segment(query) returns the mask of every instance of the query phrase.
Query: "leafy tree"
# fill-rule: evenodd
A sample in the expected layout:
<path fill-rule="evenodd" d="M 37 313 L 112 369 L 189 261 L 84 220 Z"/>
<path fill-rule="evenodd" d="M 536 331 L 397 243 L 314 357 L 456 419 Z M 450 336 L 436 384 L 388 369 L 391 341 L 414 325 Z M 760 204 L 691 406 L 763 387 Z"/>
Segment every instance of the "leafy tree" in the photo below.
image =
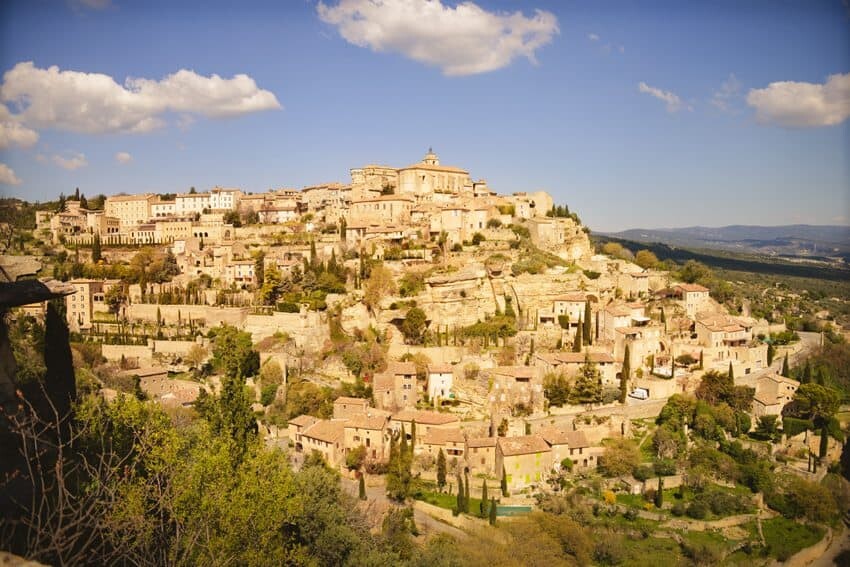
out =
<path fill-rule="evenodd" d="M 436 465 L 437 471 L 437 484 L 440 491 L 442 491 L 446 484 L 446 460 L 444 452 L 441 447 L 438 453 Z"/>
<path fill-rule="evenodd" d="M 563 374 L 557 373 L 548 373 L 544 378 L 544 394 L 550 406 L 557 407 L 561 407 L 569 402 L 570 389 L 568 380 Z"/>
<path fill-rule="evenodd" d="M 116 283 L 107 290 L 104 297 L 104 301 L 107 305 L 110 312 L 117 317 L 121 310 L 121 309 L 126 303 L 128 299 L 125 287 L 122 283 Z"/>
<path fill-rule="evenodd" d="M 414 307 L 408 311 L 400 327 L 402 333 L 405 339 L 408 344 L 422 344 L 427 322 L 427 317 L 424 311 L 418 307 Z"/>
<path fill-rule="evenodd" d="M 778 433 L 778 417 L 775 415 L 766 415 L 759 417 L 757 424 L 755 434 L 764 439 L 773 439 Z"/>
<path fill-rule="evenodd" d="M 367 453 L 366 447 L 362 444 L 357 447 L 350 450 L 346 456 L 346 467 L 351 471 L 356 471 L 360 469 L 365 461 Z"/>
<path fill-rule="evenodd" d="M 255 375 L 259 369 L 259 353 L 253 349 L 253 345 L 250 333 L 240 331 L 235 327 L 226 324 L 213 330 L 214 341 L 212 350 L 214 366 L 229 376 L 241 376 L 246 377 Z"/>
<path fill-rule="evenodd" d="M 610 477 L 617 477 L 631 473 L 640 462 L 641 457 L 639 449 L 633 441 L 624 438 L 612 439 L 600 459 L 600 466 L 606 475 Z"/>
<path fill-rule="evenodd" d="M 796 392 L 790 408 L 786 405 L 786 410 L 793 412 L 796 416 L 813 420 L 816 426 L 821 426 L 829 421 L 836 413 L 841 402 L 841 394 L 834 389 L 814 383 L 802 384 Z"/>
<path fill-rule="evenodd" d="M 648 269 L 655 268 L 659 264 L 659 260 L 654 253 L 645 249 L 637 251 L 634 262 L 644 269 Z"/>
<path fill-rule="evenodd" d="M 397 289 L 392 272 L 383 265 L 372 266 L 370 277 L 363 283 L 364 302 L 370 310 L 375 310 L 383 298 L 396 292 Z"/>

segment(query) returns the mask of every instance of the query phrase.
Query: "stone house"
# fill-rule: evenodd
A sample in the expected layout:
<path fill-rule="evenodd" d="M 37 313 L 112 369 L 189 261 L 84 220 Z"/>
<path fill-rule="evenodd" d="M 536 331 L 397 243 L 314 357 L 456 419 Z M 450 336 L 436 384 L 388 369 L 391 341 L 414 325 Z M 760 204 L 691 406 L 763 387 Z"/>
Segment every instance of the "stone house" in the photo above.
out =
<path fill-rule="evenodd" d="M 288 437 L 293 443 L 296 451 L 302 451 L 303 449 L 302 432 L 317 422 L 319 419 L 309 415 L 300 415 L 288 421 Z"/>
<path fill-rule="evenodd" d="M 346 421 L 334 420 L 318 420 L 310 426 L 304 429 L 300 434 L 303 451 L 309 453 L 315 450 L 319 452 L 331 468 L 335 468 L 344 461 L 344 437 Z"/>
<path fill-rule="evenodd" d="M 451 429 L 431 429 L 426 433 L 420 437 L 417 430 L 417 443 L 418 453 L 424 454 L 428 454 L 436 458 L 441 448 L 448 460 L 455 458 L 459 460 L 463 460 L 466 452 L 466 439 L 462 432 L 456 428 Z"/>
<path fill-rule="evenodd" d="M 497 474 L 496 467 L 496 451 L 497 437 L 483 437 L 479 438 L 467 438 L 465 455 L 466 457 L 466 465 L 473 474 L 482 473 L 492 475 L 502 474 L 500 470 Z"/>
<path fill-rule="evenodd" d="M 560 352 L 535 354 L 535 366 L 539 368 L 542 375 L 551 373 L 562 374 L 566 377 L 575 377 L 587 360 L 596 365 L 601 375 L 603 385 L 609 386 L 618 384 L 616 376 L 620 366 L 611 354 L 604 352 L 598 352 L 594 351 L 582 353 L 578 353 L 562 351 Z"/>
<path fill-rule="evenodd" d="M 781 416 L 783 407 L 793 400 L 795 394 L 800 385 L 798 381 L 776 374 L 772 373 L 760 378 L 756 381 L 755 394 L 752 407 L 753 417 L 757 419 L 765 415 L 774 415 Z"/>
<path fill-rule="evenodd" d="M 390 426 L 393 431 L 398 432 L 403 429 L 409 441 L 411 437 L 412 425 L 415 420 L 416 423 L 416 445 L 415 449 L 421 445 L 423 439 L 430 431 L 439 430 L 459 429 L 460 422 L 459 417 L 453 414 L 429 411 L 406 409 L 398 412 L 392 415 L 390 422 Z"/>
<path fill-rule="evenodd" d="M 500 477 L 503 472 L 506 476 L 506 482 L 509 490 L 514 491 L 524 488 L 534 483 L 539 483 L 545 480 L 552 467 L 552 451 L 548 443 L 539 435 L 530 435 L 517 437 L 499 437 L 496 446 L 496 472 Z"/>
<path fill-rule="evenodd" d="M 415 407 L 418 401 L 416 366 L 411 362 L 390 362 L 386 371 L 375 375 L 373 381 L 373 397 L 378 408 L 392 411 L 401 408 L 410 408 Z"/>
<path fill-rule="evenodd" d="M 697 284 L 686 284 L 679 284 L 673 287 L 673 294 L 681 303 L 685 309 L 688 317 L 692 319 L 696 317 L 697 313 L 706 310 L 710 305 L 709 289 Z"/>
<path fill-rule="evenodd" d="M 382 461 L 389 457 L 388 444 L 389 437 L 388 430 L 388 416 L 381 414 L 365 414 L 359 415 L 352 415 L 344 424 L 344 438 L 343 445 L 345 454 L 361 445 L 365 447 L 367 460 L 374 461 Z"/>
<path fill-rule="evenodd" d="M 333 419 L 351 419 L 357 416 L 365 416 L 369 408 L 369 400 L 362 398 L 357 398 L 341 396 L 334 400 L 333 407 Z"/>
<path fill-rule="evenodd" d="M 490 395 L 490 402 L 498 407 L 511 408 L 521 404 L 533 412 L 542 411 L 544 400 L 542 378 L 537 368 L 525 366 L 505 366 L 495 367 L 486 371 L 493 383 Z"/>
<path fill-rule="evenodd" d="M 453 367 L 449 364 L 432 364 L 428 366 L 427 375 L 427 391 L 428 399 L 437 407 L 441 402 L 452 397 L 453 373 Z"/>

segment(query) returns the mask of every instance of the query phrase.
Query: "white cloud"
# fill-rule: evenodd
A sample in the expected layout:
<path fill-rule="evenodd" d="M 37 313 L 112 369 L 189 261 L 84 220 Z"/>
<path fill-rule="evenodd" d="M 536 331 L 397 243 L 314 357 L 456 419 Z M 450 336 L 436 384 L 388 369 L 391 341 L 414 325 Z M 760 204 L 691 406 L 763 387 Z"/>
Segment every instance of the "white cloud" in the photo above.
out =
<path fill-rule="evenodd" d="M 536 10 L 531 18 L 520 13 L 489 12 L 470 2 L 463 2 L 454 7 L 444 6 L 441 0 L 341 0 L 334 7 L 320 1 L 316 9 L 321 20 L 336 27 L 342 37 L 350 43 L 379 52 L 398 52 L 413 60 L 439 68 L 448 76 L 470 75 L 492 71 L 505 67 L 520 55 L 535 63 L 535 51 L 548 43 L 559 31 L 557 18 L 551 12 Z"/>
<path fill-rule="evenodd" d="M 67 157 L 60 155 L 51 156 L 54 164 L 64 169 L 71 171 L 87 166 L 88 164 L 84 154 L 80 153 L 72 153 Z"/>
<path fill-rule="evenodd" d="M 587 36 L 590 41 L 598 41 L 600 38 L 600 36 L 594 33 L 591 33 Z"/>
<path fill-rule="evenodd" d="M 126 164 L 130 163 L 133 159 L 130 153 L 124 152 L 119 152 L 115 154 L 115 160 L 121 164 Z"/>
<path fill-rule="evenodd" d="M 0 100 L 16 105 L 20 111 L 13 118 L 34 128 L 50 128 L 85 133 L 147 132 L 164 126 L 165 122 L 161 115 L 167 112 L 189 113 L 214 118 L 228 117 L 261 111 L 282 108 L 274 94 L 258 88 L 254 79 L 241 73 L 228 80 L 214 74 L 208 77 L 183 69 L 158 81 L 144 78 L 129 78 L 120 86 L 110 75 L 72 71 L 63 71 L 55 66 L 44 69 L 36 68 L 32 62 L 21 62 L 5 73 L 0 88 Z"/>
<path fill-rule="evenodd" d="M 5 105 L 0 104 L 0 149 L 6 149 L 10 147 L 15 146 L 26 148 L 33 146 L 38 140 L 39 136 L 37 132 L 26 127 L 19 123 L 11 114 Z"/>
<path fill-rule="evenodd" d="M 722 83 L 720 89 L 714 92 L 710 101 L 711 104 L 723 112 L 729 111 L 729 104 L 740 95 L 741 83 L 733 73 L 730 73 L 728 79 Z"/>
<path fill-rule="evenodd" d="M 16 175 L 14 171 L 9 167 L 6 164 L 0 163 L 0 184 L 13 185 L 18 185 L 22 182 Z"/>
<path fill-rule="evenodd" d="M 678 95 L 670 91 L 665 91 L 648 85 L 644 82 L 640 82 L 638 87 L 639 92 L 648 94 L 666 103 L 666 108 L 668 112 L 673 113 L 677 112 L 683 108 L 692 109 L 684 104 Z"/>
<path fill-rule="evenodd" d="M 756 119 L 762 124 L 775 124 L 787 127 L 816 127 L 838 125 L 850 116 L 850 73 L 830 75 L 824 84 L 788 81 L 774 82 L 762 89 L 751 89 L 747 96 L 747 104 L 756 109 Z"/>

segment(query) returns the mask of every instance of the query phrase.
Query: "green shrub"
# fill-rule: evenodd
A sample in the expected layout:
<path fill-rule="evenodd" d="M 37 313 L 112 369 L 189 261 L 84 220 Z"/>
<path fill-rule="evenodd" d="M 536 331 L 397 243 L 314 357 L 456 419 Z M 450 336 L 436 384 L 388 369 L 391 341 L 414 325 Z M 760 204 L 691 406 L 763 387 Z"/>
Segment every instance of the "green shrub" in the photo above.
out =
<path fill-rule="evenodd" d="M 795 436 L 807 430 L 814 430 L 814 425 L 812 421 L 808 420 L 790 417 L 783 417 L 783 432 L 789 437 Z"/>
<path fill-rule="evenodd" d="M 688 506 L 685 512 L 688 517 L 696 519 L 704 519 L 708 515 L 709 509 L 705 503 L 698 500 L 695 500 Z"/>

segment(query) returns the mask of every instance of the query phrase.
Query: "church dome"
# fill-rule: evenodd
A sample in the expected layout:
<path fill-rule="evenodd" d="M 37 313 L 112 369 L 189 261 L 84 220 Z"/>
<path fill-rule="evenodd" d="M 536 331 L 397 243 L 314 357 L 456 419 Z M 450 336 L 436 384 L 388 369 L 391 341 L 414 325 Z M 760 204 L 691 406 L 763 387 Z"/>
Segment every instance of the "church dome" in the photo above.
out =
<path fill-rule="evenodd" d="M 439 160 L 437 156 L 429 146 L 428 152 L 423 159 L 423 163 L 427 165 L 439 165 Z"/>

